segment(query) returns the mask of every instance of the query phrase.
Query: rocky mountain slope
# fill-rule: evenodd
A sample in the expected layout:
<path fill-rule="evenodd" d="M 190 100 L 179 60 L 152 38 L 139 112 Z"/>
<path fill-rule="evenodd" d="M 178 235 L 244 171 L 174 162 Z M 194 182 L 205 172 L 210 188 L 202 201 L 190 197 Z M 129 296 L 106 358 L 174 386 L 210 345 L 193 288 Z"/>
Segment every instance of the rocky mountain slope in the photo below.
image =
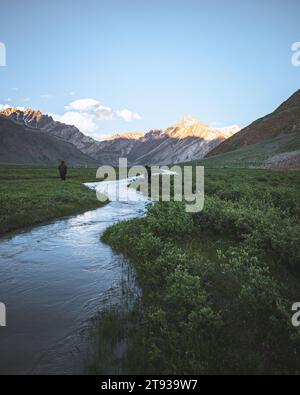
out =
<path fill-rule="evenodd" d="M 112 151 L 120 153 L 120 156 L 127 157 L 130 164 L 165 164 L 180 163 L 186 161 L 200 159 L 204 157 L 207 152 L 222 142 L 230 136 L 240 130 L 238 126 L 222 129 L 214 129 L 207 126 L 192 116 L 186 116 L 176 124 L 164 130 L 159 130 L 155 129 L 145 134 L 136 132 L 132 133 L 120 134 L 110 137 L 101 143 L 101 147 L 103 151 L 109 149 Z"/>
<path fill-rule="evenodd" d="M 57 165 L 61 160 L 65 160 L 71 166 L 86 166 L 97 167 L 97 162 L 88 156 L 84 154 L 73 145 L 45 132 L 40 129 L 27 127 L 4 117 L 0 116 L 0 164 L 34 164 Z"/>
<path fill-rule="evenodd" d="M 275 138 L 289 134 L 300 134 L 300 90 L 296 91 L 290 98 L 278 107 L 275 111 L 268 115 L 257 120 L 228 139 L 208 153 L 209 157 L 243 148 L 255 144 L 259 144 Z"/>
<path fill-rule="evenodd" d="M 218 145 L 231 135 L 239 130 L 238 126 L 226 129 L 226 131 L 211 128 L 191 116 L 186 116 L 178 123 L 164 130 L 153 130 L 148 133 L 137 141 L 129 155 L 129 159 L 131 163 L 140 164 L 165 164 L 180 163 L 186 161 L 194 160 L 203 158 L 209 151 Z"/>
<path fill-rule="evenodd" d="M 180 163 L 187 160 L 202 159 L 208 151 L 219 144 L 234 133 L 241 129 L 237 125 L 223 130 L 210 128 L 192 116 L 186 116 L 178 123 L 164 130 L 152 130 L 147 133 L 141 133 L 135 132 L 115 135 L 110 137 L 101 143 L 100 147 L 102 152 L 108 150 L 119 153 L 118 157 L 127 157 L 130 164 L 165 164 Z"/>

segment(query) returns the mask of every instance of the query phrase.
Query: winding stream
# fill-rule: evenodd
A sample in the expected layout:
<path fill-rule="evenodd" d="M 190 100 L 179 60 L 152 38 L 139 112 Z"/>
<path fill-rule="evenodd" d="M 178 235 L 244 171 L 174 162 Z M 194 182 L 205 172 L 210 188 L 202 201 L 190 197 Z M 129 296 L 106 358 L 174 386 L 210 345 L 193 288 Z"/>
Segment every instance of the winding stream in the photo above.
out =
<path fill-rule="evenodd" d="M 5 303 L 7 311 L 7 327 L 0 327 L 0 374 L 69 374 L 84 373 L 88 355 L 88 338 L 87 334 L 91 319 L 105 304 L 116 302 L 122 298 L 122 283 L 126 274 L 127 262 L 123 257 L 113 252 L 110 247 L 100 242 L 100 237 L 106 228 L 119 221 L 143 215 L 147 199 L 133 189 L 129 192 L 136 195 L 133 202 L 112 202 L 98 209 L 76 216 L 63 219 L 9 236 L 0 239 L 0 301 Z M 86 184 L 93 189 L 99 189 L 109 195 L 111 191 L 107 183 Z M 121 189 L 127 188 L 128 180 L 116 181 Z"/>

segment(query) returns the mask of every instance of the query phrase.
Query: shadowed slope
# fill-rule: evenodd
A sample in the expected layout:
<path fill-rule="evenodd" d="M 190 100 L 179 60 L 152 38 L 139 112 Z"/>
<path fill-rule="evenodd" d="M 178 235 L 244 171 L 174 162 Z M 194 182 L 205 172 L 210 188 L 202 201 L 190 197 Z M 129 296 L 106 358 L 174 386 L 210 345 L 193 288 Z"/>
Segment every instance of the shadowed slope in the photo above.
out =
<path fill-rule="evenodd" d="M 96 167 L 98 163 L 81 152 L 75 146 L 38 129 L 31 129 L 17 124 L 6 118 L 0 116 L 0 163 L 5 164 L 42 164 L 47 165 L 56 164 L 63 160 L 72 166 L 85 166 Z"/>

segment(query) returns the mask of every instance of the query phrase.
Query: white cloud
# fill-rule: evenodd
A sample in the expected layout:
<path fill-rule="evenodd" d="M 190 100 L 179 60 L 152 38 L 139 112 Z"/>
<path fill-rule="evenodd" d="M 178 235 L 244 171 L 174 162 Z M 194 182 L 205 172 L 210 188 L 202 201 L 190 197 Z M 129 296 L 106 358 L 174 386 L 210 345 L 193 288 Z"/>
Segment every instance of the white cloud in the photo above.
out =
<path fill-rule="evenodd" d="M 62 115 L 56 114 L 50 114 L 54 120 L 70 125 L 76 126 L 80 131 L 97 139 L 99 138 L 98 121 L 109 121 L 120 118 L 127 122 L 142 120 L 141 116 L 136 112 L 125 109 L 115 111 L 110 107 L 104 105 L 95 99 L 89 98 L 79 99 L 72 102 L 65 107 L 66 112 Z"/>
<path fill-rule="evenodd" d="M 49 94 L 43 94 L 39 96 L 41 97 L 39 98 L 46 99 L 50 98 L 53 96 Z"/>
<path fill-rule="evenodd" d="M 129 122 L 136 120 L 142 120 L 141 116 L 137 113 L 126 109 L 115 111 L 110 107 L 104 105 L 98 101 L 94 99 L 90 98 L 81 99 L 74 101 L 64 108 L 68 111 L 78 111 L 81 113 L 85 113 L 95 117 L 98 120 L 112 120 L 116 118 L 121 118 L 126 121 Z"/>
<path fill-rule="evenodd" d="M 64 108 L 69 111 L 73 111 L 73 110 L 88 114 L 95 117 L 99 120 L 110 120 L 114 119 L 114 111 L 109 107 L 102 105 L 101 103 L 96 100 L 88 98 L 89 99 L 81 99 L 74 101 Z"/>
<path fill-rule="evenodd" d="M 92 117 L 88 114 L 71 111 L 69 111 L 62 115 L 54 114 L 48 114 L 56 121 L 67 124 L 68 125 L 72 125 L 76 126 L 79 130 L 86 134 L 91 134 L 96 131 L 97 127 L 97 126 Z"/>
<path fill-rule="evenodd" d="M 69 110 L 88 111 L 97 106 L 99 102 L 93 99 L 88 98 L 86 99 L 79 99 L 72 102 L 68 105 L 65 107 L 68 111 Z"/>
<path fill-rule="evenodd" d="M 128 122 L 130 122 L 136 120 L 140 120 L 142 119 L 140 115 L 138 113 L 134 112 L 131 111 L 127 109 L 123 109 L 123 110 L 117 112 L 117 116 L 123 119 Z"/>
<path fill-rule="evenodd" d="M 30 102 L 31 100 L 31 98 L 29 97 L 27 97 L 22 100 L 25 102 Z"/>

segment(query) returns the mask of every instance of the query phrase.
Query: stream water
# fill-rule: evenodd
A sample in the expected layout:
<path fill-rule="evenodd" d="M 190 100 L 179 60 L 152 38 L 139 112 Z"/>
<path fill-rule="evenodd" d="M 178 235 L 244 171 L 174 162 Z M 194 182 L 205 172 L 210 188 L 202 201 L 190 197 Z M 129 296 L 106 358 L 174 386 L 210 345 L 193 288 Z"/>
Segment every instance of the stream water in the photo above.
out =
<path fill-rule="evenodd" d="M 98 209 L 79 215 L 63 219 L 15 234 L 0 238 L 0 301 L 6 305 L 7 315 L 7 327 L 0 327 L 0 374 L 84 374 L 89 353 L 89 331 L 91 320 L 108 303 L 117 303 L 122 299 L 123 291 L 122 284 L 127 281 L 128 267 L 126 260 L 121 256 L 113 252 L 109 246 L 102 243 L 100 237 L 106 228 L 117 222 L 144 215 L 146 199 L 132 188 L 130 193 L 136 197 L 128 202 L 114 201 Z M 86 184 L 93 189 L 97 188 L 109 195 L 112 191 L 109 183 Z M 127 188 L 128 180 L 116 181 L 121 189 Z"/>

